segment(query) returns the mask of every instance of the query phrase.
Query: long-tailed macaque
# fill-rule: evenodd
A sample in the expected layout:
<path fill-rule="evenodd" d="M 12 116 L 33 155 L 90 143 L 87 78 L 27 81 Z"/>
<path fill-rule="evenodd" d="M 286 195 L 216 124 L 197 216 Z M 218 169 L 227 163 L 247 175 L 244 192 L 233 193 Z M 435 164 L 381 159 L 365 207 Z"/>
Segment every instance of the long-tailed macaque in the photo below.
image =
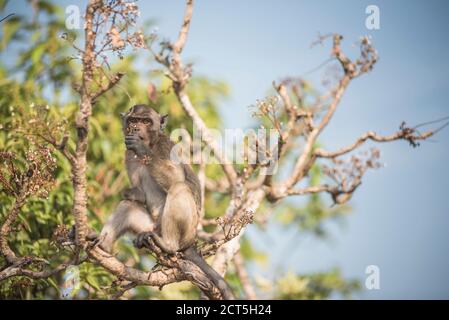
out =
<path fill-rule="evenodd" d="M 194 263 L 209 276 L 220 291 L 224 299 L 233 299 L 232 292 L 222 277 L 203 260 L 194 247 L 201 203 L 200 183 L 197 177 L 188 164 L 178 164 L 170 159 L 170 153 L 174 144 L 163 131 L 167 121 L 167 115 L 162 116 L 146 105 L 136 105 L 122 116 L 126 148 L 126 167 L 132 187 L 124 191 L 124 198 L 109 219 L 103 229 L 100 236 L 100 246 L 110 253 L 115 240 L 128 230 L 138 235 L 134 243 L 138 248 L 143 246 L 147 238 L 151 237 L 164 252 L 171 254 L 182 252 L 186 258 Z M 157 223 L 152 222 L 151 216 L 157 216 Z"/>

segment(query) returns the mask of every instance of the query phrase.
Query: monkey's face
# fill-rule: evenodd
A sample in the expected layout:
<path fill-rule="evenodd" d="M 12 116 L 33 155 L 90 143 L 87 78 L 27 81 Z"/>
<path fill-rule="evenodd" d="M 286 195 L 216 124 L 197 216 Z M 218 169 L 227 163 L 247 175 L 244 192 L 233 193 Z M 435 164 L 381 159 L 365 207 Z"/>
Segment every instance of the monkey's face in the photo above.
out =
<path fill-rule="evenodd" d="M 125 135 L 130 135 L 135 134 L 141 139 L 145 141 L 149 141 L 151 137 L 151 132 L 153 127 L 153 123 L 151 119 L 150 118 L 140 117 L 136 117 L 132 116 L 127 118 L 127 125 L 125 129 L 126 131 Z"/>
<path fill-rule="evenodd" d="M 136 105 L 131 108 L 123 117 L 124 132 L 125 136 L 130 135 L 137 135 L 141 139 L 147 143 L 150 144 L 157 136 L 163 129 L 165 125 L 167 117 L 166 115 L 162 116 L 151 108 L 145 105 Z"/>

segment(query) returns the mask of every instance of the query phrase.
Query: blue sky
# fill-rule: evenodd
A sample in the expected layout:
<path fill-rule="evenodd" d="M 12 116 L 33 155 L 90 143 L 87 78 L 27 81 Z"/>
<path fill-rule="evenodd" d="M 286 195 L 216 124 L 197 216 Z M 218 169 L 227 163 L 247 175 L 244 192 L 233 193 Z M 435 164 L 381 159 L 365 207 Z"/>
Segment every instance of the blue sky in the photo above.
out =
<path fill-rule="evenodd" d="M 345 36 L 344 50 L 355 58 L 359 50 L 351 45 L 362 35 L 370 35 L 381 57 L 374 71 L 354 81 L 350 86 L 334 118 L 319 140 L 327 149 L 334 149 L 350 143 L 368 129 L 384 135 L 395 131 L 403 120 L 411 124 L 437 119 L 449 115 L 449 34 L 449 1 L 380 1 L 376 0 L 318 1 L 298 1 L 248 0 L 208 1 L 200 0 L 196 3 L 190 35 L 183 54 L 185 60 L 195 61 L 194 72 L 226 81 L 231 86 L 231 98 L 221 104 L 220 110 L 227 128 L 247 128 L 252 122 L 247 107 L 266 95 L 273 81 L 286 76 L 300 76 L 317 66 L 329 57 L 330 45 L 309 47 L 319 33 L 337 32 Z M 449 231 L 449 211 L 447 207 L 449 184 L 449 129 L 439 133 L 433 140 L 414 150 L 405 141 L 379 145 L 385 167 L 366 174 L 363 184 L 356 192 L 351 202 L 354 210 L 342 227 L 330 224 L 332 240 L 323 242 L 309 236 L 300 234 L 293 229 L 282 233 L 274 226 L 264 234 L 252 228 L 250 234 L 264 251 L 269 246 L 273 263 L 264 268 L 251 268 L 254 274 L 278 274 L 279 268 L 302 272 L 326 270 L 338 265 L 347 277 L 365 278 L 365 267 L 374 263 L 380 267 L 380 290 L 365 290 L 357 297 L 374 299 L 383 298 L 449 298 Z M 140 1 L 142 20 L 154 18 L 160 34 L 175 40 L 181 22 L 184 9 L 183 1 Z M 375 3 L 380 9 L 380 30 L 370 31 L 365 28 L 365 7 Z M 316 82 L 325 69 L 321 69 L 308 77 Z M 63 4 L 77 4 L 85 1 L 62 1 Z M 287 260 L 283 255 L 287 250 L 292 250 Z"/>

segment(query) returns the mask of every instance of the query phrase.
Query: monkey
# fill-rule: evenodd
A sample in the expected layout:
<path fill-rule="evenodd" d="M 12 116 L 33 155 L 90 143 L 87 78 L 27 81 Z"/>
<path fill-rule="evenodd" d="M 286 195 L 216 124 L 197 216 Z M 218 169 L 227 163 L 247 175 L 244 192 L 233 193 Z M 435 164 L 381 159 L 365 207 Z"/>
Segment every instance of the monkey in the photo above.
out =
<path fill-rule="evenodd" d="M 171 160 L 170 153 L 174 144 L 164 132 L 168 116 L 161 115 L 148 105 L 139 104 L 130 108 L 128 112 L 121 114 L 123 131 L 126 146 L 125 165 L 132 187 L 123 191 L 123 198 L 104 226 L 99 237 L 100 241 L 99 246 L 108 252 L 112 252 L 112 247 L 117 238 L 129 231 L 137 235 L 134 243 L 137 248 L 142 248 L 149 237 L 153 240 L 163 252 L 173 255 L 179 252 L 186 258 L 198 266 L 203 272 L 207 274 L 221 293 L 224 299 L 234 299 L 233 294 L 226 282 L 221 275 L 208 265 L 195 248 L 196 234 L 201 206 L 201 193 L 199 180 L 189 164 L 175 162 Z M 157 217 L 155 221 L 150 217 Z"/>

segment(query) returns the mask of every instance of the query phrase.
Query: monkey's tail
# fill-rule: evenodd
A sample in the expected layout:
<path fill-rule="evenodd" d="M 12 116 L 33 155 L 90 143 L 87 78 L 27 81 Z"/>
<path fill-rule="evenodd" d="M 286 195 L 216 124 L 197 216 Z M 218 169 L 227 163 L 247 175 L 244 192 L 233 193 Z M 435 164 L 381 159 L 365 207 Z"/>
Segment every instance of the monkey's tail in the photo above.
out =
<path fill-rule="evenodd" d="M 185 257 L 196 265 L 209 277 L 220 292 L 224 300 L 235 300 L 234 296 L 230 288 L 226 282 L 220 274 L 210 266 L 207 263 L 196 250 L 193 246 L 183 251 Z"/>

